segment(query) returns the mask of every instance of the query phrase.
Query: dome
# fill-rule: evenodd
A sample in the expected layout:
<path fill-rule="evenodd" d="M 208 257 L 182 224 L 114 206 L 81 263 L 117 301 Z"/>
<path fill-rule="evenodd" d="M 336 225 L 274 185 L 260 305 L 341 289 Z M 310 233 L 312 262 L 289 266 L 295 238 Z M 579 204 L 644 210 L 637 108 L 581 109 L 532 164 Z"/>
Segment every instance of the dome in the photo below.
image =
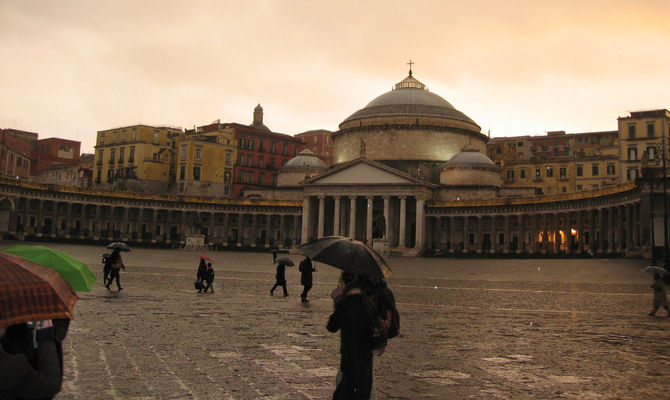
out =
<path fill-rule="evenodd" d="M 452 157 L 444 166 L 448 168 L 469 168 L 492 169 L 490 168 L 498 169 L 491 159 L 482 153 L 476 150 L 464 150 Z"/>
<path fill-rule="evenodd" d="M 410 70 L 410 74 L 401 82 L 395 85 L 394 89 L 377 97 L 364 107 L 353 114 L 343 121 L 343 124 L 355 120 L 373 117 L 412 116 L 437 117 L 458 120 L 477 125 L 474 121 L 464 114 L 456 109 L 447 101 L 438 95 L 428 91 L 424 84 L 413 77 Z"/>
<path fill-rule="evenodd" d="M 287 162 L 281 169 L 292 168 L 326 169 L 328 168 L 326 164 L 320 159 L 314 153 L 308 149 L 304 149 L 306 150 L 301 151 L 298 155 Z"/>

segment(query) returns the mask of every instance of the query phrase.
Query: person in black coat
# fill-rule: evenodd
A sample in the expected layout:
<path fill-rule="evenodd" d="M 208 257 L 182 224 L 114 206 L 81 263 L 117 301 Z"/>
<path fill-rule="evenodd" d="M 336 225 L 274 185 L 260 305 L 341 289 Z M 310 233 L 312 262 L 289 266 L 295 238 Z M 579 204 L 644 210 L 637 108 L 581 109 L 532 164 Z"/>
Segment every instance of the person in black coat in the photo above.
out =
<path fill-rule="evenodd" d="M 61 389 L 63 371 L 62 350 L 61 342 L 65 337 L 70 320 L 45 320 L 36 324 L 36 339 L 37 347 L 34 347 L 32 332 L 28 336 L 28 341 L 22 339 L 28 331 L 27 324 L 12 325 L 6 329 L 0 327 L 0 399 L 49 399 L 54 397 Z M 30 351 L 26 351 L 29 347 Z"/>
<path fill-rule="evenodd" d="M 372 338 L 375 306 L 372 300 L 361 288 L 356 275 L 344 272 L 341 277 L 339 286 L 331 293 L 334 303 L 334 312 L 330 315 L 327 325 L 328 331 L 333 332 L 340 330 L 341 339 L 340 350 L 341 358 L 340 367 L 341 377 L 333 394 L 333 400 L 366 400 L 370 399 L 373 377 L 373 351 Z"/>
<path fill-rule="evenodd" d="M 280 262 L 277 266 L 276 273 L 276 280 L 275 284 L 270 291 L 272 297 L 275 289 L 280 286 L 283 288 L 283 293 L 284 297 L 289 296 L 287 289 L 287 284 L 285 276 L 285 264 Z"/>
<path fill-rule="evenodd" d="M 197 275 L 197 281 L 200 285 L 198 291 L 199 293 L 203 292 L 204 286 L 204 282 L 206 281 L 207 269 L 207 265 L 204 259 L 201 258 L 200 261 L 198 268 Z"/>
<path fill-rule="evenodd" d="M 118 291 L 124 290 L 123 289 L 120 284 L 120 269 L 126 269 L 122 261 L 119 249 L 115 249 L 112 253 L 110 257 L 110 266 L 111 268 L 110 273 L 110 277 L 105 286 L 109 290 L 112 282 L 116 279 L 116 282 Z"/>
<path fill-rule="evenodd" d="M 214 270 L 211 263 L 207 263 L 207 267 L 205 274 L 205 281 L 207 285 L 204 289 L 204 293 L 207 293 L 211 288 L 211 292 L 214 293 L 214 287 L 213 285 L 215 274 Z"/>
<path fill-rule="evenodd" d="M 316 271 L 312 264 L 311 260 L 308 256 L 299 264 L 299 270 L 301 273 L 301 283 L 304 287 L 301 297 L 301 302 L 309 302 L 307 295 L 309 291 L 313 285 L 313 278 L 312 273 Z"/>

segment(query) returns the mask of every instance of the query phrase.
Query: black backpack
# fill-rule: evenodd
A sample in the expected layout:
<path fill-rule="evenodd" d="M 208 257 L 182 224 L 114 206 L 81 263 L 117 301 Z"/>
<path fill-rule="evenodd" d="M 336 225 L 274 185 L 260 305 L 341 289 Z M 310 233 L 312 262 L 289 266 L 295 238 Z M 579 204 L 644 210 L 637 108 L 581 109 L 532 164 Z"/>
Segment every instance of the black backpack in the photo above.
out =
<path fill-rule="evenodd" d="M 399 313 L 396 307 L 394 296 L 392 291 L 386 286 L 378 290 L 377 297 L 377 306 L 381 316 L 386 322 L 388 326 L 386 334 L 387 338 L 390 339 L 399 335 L 400 320 Z"/>

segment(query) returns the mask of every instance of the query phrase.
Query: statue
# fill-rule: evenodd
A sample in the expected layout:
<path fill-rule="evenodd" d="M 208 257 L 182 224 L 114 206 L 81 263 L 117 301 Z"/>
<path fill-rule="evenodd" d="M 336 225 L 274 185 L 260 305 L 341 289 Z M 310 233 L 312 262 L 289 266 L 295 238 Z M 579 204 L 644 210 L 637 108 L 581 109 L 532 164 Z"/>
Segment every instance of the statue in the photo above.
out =
<path fill-rule="evenodd" d="M 383 214 L 379 214 L 375 220 L 373 227 L 373 238 L 379 238 L 384 239 L 386 234 L 386 225 L 385 218 Z"/>

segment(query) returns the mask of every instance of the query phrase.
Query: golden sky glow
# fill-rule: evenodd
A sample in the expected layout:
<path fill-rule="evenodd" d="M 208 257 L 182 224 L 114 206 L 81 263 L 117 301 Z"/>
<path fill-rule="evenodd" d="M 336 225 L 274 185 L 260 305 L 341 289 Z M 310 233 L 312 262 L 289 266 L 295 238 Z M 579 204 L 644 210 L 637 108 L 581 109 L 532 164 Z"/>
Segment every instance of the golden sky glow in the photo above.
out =
<path fill-rule="evenodd" d="M 259 103 L 264 107 L 264 124 L 274 131 L 291 135 L 313 129 L 336 130 L 340 122 L 406 77 L 410 57 L 415 77 L 495 136 L 535 135 L 554 130 L 580 132 L 616 129 L 616 118 L 633 110 L 670 107 L 670 1 L 331 1 L 284 0 L 268 1 L 0 1 L 0 50 L 3 59 L 0 77 L 0 127 L 40 132 L 40 138 L 59 137 L 82 141 L 82 152 L 93 152 L 96 131 L 138 123 L 190 127 L 217 120 L 250 124 L 254 107 Z"/>

